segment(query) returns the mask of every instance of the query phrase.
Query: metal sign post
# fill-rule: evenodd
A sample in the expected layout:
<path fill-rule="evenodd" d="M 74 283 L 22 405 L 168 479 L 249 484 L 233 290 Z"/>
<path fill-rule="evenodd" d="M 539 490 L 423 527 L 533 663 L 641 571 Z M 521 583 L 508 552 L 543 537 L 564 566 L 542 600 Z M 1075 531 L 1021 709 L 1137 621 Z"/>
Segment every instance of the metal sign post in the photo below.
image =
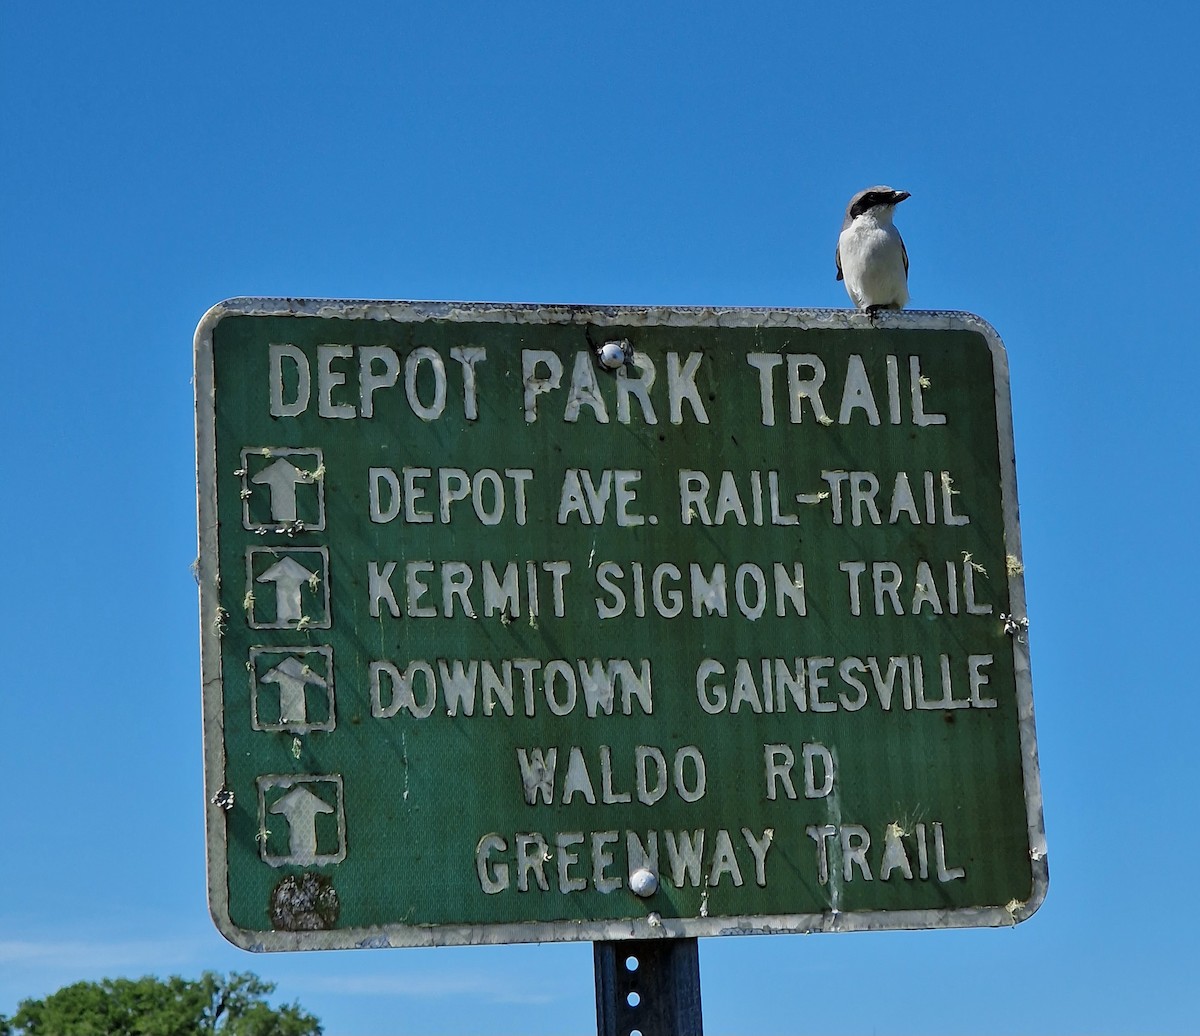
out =
<path fill-rule="evenodd" d="M 258 950 L 581 940 L 596 942 L 602 1027 L 623 1014 L 621 991 L 653 1003 L 686 972 L 677 1005 L 699 1004 L 694 939 L 714 935 L 1012 924 L 1035 911 L 1046 889 L 1006 356 L 992 328 L 969 314 L 781 310 L 547 306 L 237 299 L 213 308 L 196 335 L 202 657 L 210 906 L 219 929 L 237 945 Z M 620 957 L 631 940 L 642 968 L 623 972 Z"/>
<path fill-rule="evenodd" d="M 598 1036 L 626 1036 L 634 1031 L 647 1036 L 702 1036 L 702 1022 L 698 947 L 696 939 L 650 940 L 594 943 Z"/>

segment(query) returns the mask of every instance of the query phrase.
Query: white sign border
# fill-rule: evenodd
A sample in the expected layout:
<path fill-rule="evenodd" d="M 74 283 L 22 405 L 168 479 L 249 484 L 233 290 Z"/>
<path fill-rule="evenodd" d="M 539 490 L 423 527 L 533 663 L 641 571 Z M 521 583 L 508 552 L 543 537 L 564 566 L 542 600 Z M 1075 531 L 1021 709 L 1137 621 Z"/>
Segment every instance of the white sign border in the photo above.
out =
<path fill-rule="evenodd" d="M 246 930 L 235 925 L 229 914 L 223 700 L 220 641 L 227 618 L 219 604 L 213 334 L 221 319 L 232 315 L 383 320 L 407 323 L 429 321 L 642 326 L 761 327 L 862 330 L 874 326 L 897 329 L 966 331 L 981 334 L 988 343 L 993 362 L 1006 553 L 1018 563 L 1009 579 L 1012 614 L 1026 616 L 1007 354 L 998 333 L 983 318 L 960 311 L 886 311 L 871 319 L 856 310 L 741 307 L 659 307 L 352 300 L 244 297 L 228 299 L 211 308 L 200 321 L 194 338 L 198 505 L 201 663 L 203 702 L 208 891 L 210 912 L 220 933 L 233 944 L 250 951 L 275 951 L 699 937 L 754 934 L 803 934 L 817 932 L 1011 926 L 1031 916 L 1043 903 L 1049 883 L 1027 635 L 1011 637 L 1033 885 L 1030 900 L 992 907 L 679 918 L 647 918 L 594 922 L 529 922 L 432 926 L 392 925 L 295 932 Z"/>

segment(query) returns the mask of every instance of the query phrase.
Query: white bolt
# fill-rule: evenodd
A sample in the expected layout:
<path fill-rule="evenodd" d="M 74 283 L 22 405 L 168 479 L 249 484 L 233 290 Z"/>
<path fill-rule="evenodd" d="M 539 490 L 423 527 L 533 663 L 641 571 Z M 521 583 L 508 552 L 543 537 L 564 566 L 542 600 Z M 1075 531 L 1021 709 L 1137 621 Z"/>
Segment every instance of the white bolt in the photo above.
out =
<path fill-rule="evenodd" d="M 602 366 L 609 370 L 615 370 L 625 365 L 631 360 L 633 351 L 631 343 L 627 340 L 614 340 L 603 343 L 597 351 L 598 360 Z"/>
<path fill-rule="evenodd" d="M 641 867 L 632 872 L 629 879 L 630 889 L 638 896 L 642 898 L 649 898 L 657 891 L 659 883 L 657 875 L 647 867 Z"/>

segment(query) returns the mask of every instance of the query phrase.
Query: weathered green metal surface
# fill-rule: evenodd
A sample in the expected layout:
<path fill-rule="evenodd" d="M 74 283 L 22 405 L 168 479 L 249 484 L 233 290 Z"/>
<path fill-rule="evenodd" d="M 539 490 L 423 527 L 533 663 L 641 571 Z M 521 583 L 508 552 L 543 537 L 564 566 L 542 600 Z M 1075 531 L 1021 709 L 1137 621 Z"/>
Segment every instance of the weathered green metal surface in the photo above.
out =
<path fill-rule="evenodd" d="M 876 325 L 845 311 L 645 309 L 236 300 L 214 308 L 197 331 L 202 630 L 211 909 L 232 941 L 257 950 L 1015 923 L 1041 904 L 1046 877 L 1024 617 L 1006 358 L 991 327 L 968 314 L 886 314 Z M 633 360 L 616 374 L 597 363 L 596 347 L 624 340 Z"/>

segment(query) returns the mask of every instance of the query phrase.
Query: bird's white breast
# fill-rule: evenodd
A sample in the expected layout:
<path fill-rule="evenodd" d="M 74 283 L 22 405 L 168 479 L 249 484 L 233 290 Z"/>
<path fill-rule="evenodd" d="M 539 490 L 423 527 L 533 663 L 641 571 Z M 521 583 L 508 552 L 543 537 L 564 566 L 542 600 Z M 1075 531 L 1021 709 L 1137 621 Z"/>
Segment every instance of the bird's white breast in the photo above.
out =
<path fill-rule="evenodd" d="M 900 235 L 891 221 L 878 219 L 871 211 L 855 218 L 839 237 L 839 251 L 844 281 L 851 297 L 859 307 L 878 306 L 901 308 L 908 302 L 907 278 Z"/>

